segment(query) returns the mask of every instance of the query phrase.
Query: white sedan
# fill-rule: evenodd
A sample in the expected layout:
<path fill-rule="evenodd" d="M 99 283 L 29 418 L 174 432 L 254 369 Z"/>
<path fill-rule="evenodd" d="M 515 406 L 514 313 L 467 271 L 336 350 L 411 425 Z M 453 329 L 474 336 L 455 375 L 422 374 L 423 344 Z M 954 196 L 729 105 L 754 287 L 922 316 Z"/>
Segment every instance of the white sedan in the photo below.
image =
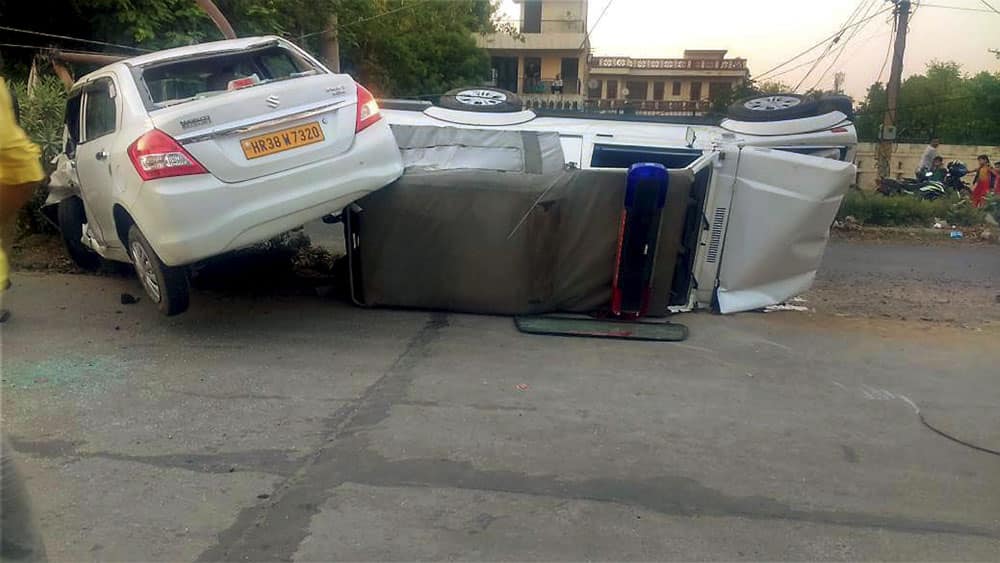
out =
<path fill-rule="evenodd" d="M 102 258 L 133 263 L 148 297 L 167 315 L 179 314 L 188 308 L 188 264 L 262 241 L 330 213 L 336 214 L 353 201 L 396 180 L 404 170 L 393 136 L 372 95 L 347 75 L 333 73 L 298 47 L 278 37 L 254 37 L 166 50 L 113 63 L 81 78 L 71 90 L 66 111 L 66 143 L 50 188 L 49 205 L 58 205 L 58 222 L 71 258 L 82 268 L 96 268 Z"/>

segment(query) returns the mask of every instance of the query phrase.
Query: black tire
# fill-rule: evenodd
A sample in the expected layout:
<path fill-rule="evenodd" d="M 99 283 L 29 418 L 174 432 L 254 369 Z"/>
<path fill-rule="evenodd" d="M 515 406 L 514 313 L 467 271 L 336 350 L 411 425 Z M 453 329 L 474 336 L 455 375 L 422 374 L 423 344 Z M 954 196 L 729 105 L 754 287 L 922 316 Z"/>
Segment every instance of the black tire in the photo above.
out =
<path fill-rule="evenodd" d="M 438 105 L 442 108 L 480 113 L 494 113 L 515 112 L 523 110 L 523 103 L 519 96 L 509 91 L 490 87 L 469 87 L 453 89 L 441 96 Z"/>
<path fill-rule="evenodd" d="M 102 258 L 81 242 L 83 231 L 83 226 L 87 221 L 85 210 L 82 200 L 76 197 L 69 197 L 59 202 L 57 206 L 57 221 L 67 253 L 75 265 L 83 270 L 92 272 L 97 270 L 102 265 Z"/>
<path fill-rule="evenodd" d="M 853 120 L 855 116 L 853 106 L 853 101 L 849 96 L 843 95 L 829 95 L 818 100 L 818 106 L 819 114 L 829 113 L 834 111 L 838 111 L 846 115 L 848 119 Z"/>
<path fill-rule="evenodd" d="M 730 118 L 738 121 L 755 122 L 780 121 L 810 117 L 827 113 L 820 109 L 820 105 L 817 101 L 807 99 L 802 95 L 790 94 L 774 94 L 754 96 L 740 100 L 731 105 L 727 113 Z"/>
<path fill-rule="evenodd" d="M 128 239 L 128 250 L 133 262 L 137 276 L 149 299 L 155 303 L 159 311 L 167 316 L 173 316 L 185 312 L 189 306 L 189 282 L 186 268 L 165 266 L 136 225 L 129 228 Z"/>

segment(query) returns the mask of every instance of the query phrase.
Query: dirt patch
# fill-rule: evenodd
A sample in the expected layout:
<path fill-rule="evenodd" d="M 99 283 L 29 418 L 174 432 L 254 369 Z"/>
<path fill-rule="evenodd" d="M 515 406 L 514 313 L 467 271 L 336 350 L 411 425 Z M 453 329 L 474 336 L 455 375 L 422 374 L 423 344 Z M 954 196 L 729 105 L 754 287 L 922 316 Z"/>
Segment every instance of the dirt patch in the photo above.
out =
<path fill-rule="evenodd" d="M 963 234 L 961 239 L 951 239 L 951 229 L 916 228 L 896 227 L 880 227 L 858 226 L 853 228 L 835 228 L 831 230 L 831 239 L 837 240 L 860 241 L 878 243 L 904 243 L 946 245 L 985 245 L 996 244 L 1000 228 L 990 226 L 957 228 Z"/>
<path fill-rule="evenodd" d="M 192 267 L 192 285 L 200 290 L 245 294 L 291 293 L 312 292 L 319 288 L 326 292 L 339 289 L 339 279 L 347 277 L 335 274 L 342 266 L 337 257 L 325 249 L 312 246 L 308 237 L 299 232 L 280 236 L 259 245 L 210 259 Z M 50 234 L 35 234 L 23 237 L 14 244 L 10 261 L 13 270 L 53 273 L 87 274 L 72 263 L 59 236 Z M 106 261 L 95 275 L 131 276 L 133 271 L 129 264 Z"/>
<path fill-rule="evenodd" d="M 853 280 L 848 284 L 819 279 L 803 297 L 807 300 L 806 305 L 820 313 L 844 317 L 877 318 L 945 324 L 972 329 L 991 326 L 1000 327 L 1000 289 L 958 282 L 942 283 L 924 281 L 876 280 Z"/>
<path fill-rule="evenodd" d="M 60 237 L 52 234 L 33 234 L 21 238 L 14 243 L 10 260 L 12 269 L 24 271 L 39 271 L 57 273 L 80 273 L 79 269 L 71 262 L 64 248 Z"/>

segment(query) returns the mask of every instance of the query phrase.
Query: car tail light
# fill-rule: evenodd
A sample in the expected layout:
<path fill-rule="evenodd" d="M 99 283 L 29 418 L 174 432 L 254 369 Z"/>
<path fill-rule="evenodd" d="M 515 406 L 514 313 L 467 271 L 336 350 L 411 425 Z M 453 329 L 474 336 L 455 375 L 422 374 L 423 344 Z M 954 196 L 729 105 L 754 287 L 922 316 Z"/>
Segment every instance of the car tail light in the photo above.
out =
<path fill-rule="evenodd" d="M 356 133 L 360 132 L 376 122 L 382 117 L 378 105 L 373 96 L 369 91 L 360 85 L 357 85 L 357 102 Z"/>
<path fill-rule="evenodd" d="M 174 139 L 159 129 L 153 129 L 140 137 L 129 146 L 127 152 L 140 177 L 144 180 L 208 173 L 206 169 L 196 160 Z"/>

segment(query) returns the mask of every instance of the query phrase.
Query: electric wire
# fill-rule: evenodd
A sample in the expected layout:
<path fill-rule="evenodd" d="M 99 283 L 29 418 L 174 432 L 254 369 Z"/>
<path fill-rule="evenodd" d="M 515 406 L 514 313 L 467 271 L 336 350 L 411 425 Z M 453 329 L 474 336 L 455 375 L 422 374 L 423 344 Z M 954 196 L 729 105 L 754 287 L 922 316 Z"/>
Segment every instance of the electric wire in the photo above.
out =
<path fill-rule="evenodd" d="M 140 52 L 151 52 L 151 50 L 138 47 L 81 38 L 68 36 L 15 28 L 7 26 L 0 25 L 0 30 L 3 30 L 51 38 L 73 41 L 88 43 L 119 48 L 132 50 Z"/>

